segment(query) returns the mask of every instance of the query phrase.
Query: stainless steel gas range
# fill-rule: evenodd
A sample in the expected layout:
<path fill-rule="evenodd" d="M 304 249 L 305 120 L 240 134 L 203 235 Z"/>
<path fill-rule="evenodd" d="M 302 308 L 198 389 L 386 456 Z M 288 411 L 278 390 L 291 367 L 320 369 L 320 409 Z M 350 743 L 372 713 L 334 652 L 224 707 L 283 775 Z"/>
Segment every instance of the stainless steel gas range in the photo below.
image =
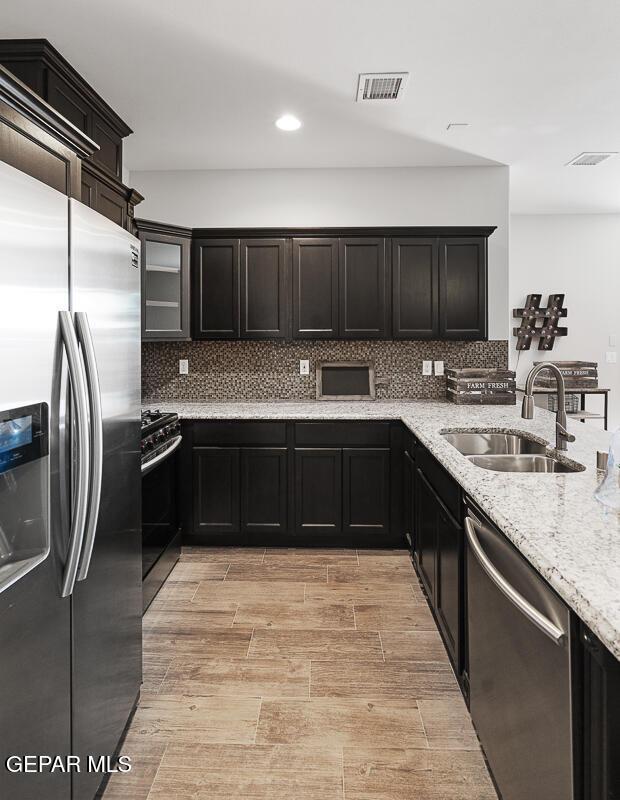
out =
<path fill-rule="evenodd" d="M 182 440 L 180 421 L 177 414 L 149 410 L 142 413 L 141 430 L 142 515 L 143 610 L 148 607 L 173 568 L 180 555 L 181 548 L 177 498 L 177 456 Z"/>

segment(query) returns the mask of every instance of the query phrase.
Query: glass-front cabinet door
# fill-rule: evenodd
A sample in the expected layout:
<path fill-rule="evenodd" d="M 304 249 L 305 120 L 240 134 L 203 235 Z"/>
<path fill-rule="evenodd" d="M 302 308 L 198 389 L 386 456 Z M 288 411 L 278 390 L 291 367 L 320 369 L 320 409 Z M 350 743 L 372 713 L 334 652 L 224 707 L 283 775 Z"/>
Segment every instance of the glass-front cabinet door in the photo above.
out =
<path fill-rule="evenodd" d="M 182 340 L 189 339 L 189 275 L 190 231 L 137 220 L 141 243 L 142 263 L 142 338 L 150 340 Z"/>

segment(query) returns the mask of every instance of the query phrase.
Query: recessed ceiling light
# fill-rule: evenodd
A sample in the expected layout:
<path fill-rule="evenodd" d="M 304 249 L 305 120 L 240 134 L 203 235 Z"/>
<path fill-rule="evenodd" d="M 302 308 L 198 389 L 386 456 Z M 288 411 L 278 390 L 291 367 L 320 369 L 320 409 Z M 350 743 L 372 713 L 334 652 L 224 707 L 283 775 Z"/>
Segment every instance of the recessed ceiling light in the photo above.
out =
<path fill-rule="evenodd" d="M 447 125 L 446 130 L 449 131 L 454 129 L 463 128 L 469 127 L 469 123 L 461 122 L 452 122 Z"/>
<path fill-rule="evenodd" d="M 293 115 L 289 114 L 285 114 L 276 120 L 275 124 L 280 130 L 287 131 L 293 131 L 298 130 L 301 126 L 301 122 L 298 118 Z"/>

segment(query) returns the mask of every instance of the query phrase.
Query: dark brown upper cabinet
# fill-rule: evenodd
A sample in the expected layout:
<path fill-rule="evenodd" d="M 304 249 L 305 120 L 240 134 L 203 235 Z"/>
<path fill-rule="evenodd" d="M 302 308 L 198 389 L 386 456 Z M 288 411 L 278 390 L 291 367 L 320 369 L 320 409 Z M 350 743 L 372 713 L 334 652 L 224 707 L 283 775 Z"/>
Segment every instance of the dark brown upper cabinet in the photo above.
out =
<path fill-rule="evenodd" d="M 122 175 L 122 140 L 117 131 L 100 116 L 93 112 L 91 119 L 91 137 L 99 146 L 99 150 L 95 151 L 93 158 L 96 163 L 112 174 L 120 178 Z"/>
<path fill-rule="evenodd" d="M 362 339 L 379 339 L 388 337 L 389 298 L 389 273 L 386 260 L 386 242 L 384 238 L 358 237 L 340 238 L 339 259 L 339 332 L 341 338 Z"/>
<path fill-rule="evenodd" d="M 91 156 L 93 151 L 92 142 L 57 111 L 44 101 L 10 71 L 0 65 L 0 160 L 68 196 L 80 198 L 83 190 L 81 184 L 82 160 Z"/>
<path fill-rule="evenodd" d="M 194 229 L 192 265 L 192 332 L 194 338 L 261 339 L 287 338 L 302 339 L 487 339 L 487 239 L 494 228 L 435 228 L 327 229 Z"/>
<path fill-rule="evenodd" d="M 239 337 L 239 239 L 200 239 L 193 241 L 192 268 L 192 336 L 196 339 L 233 339 Z"/>
<path fill-rule="evenodd" d="M 47 93 L 47 102 L 80 130 L 88 134 L 90 130 L 90 120 L 91 108 L 84 98 L 59 76 L 53 72 L 48 76 Z"/>
<path fill-rule="evenodd" d="M 54 108 L 99 145 L 100 149 L 93 154 L 92 160 L 108 173 L 120 180 L 122 176 L 122 139 L 132 133 L 130 128 L 93 88 L 46 39 L 0 39 L 0 62 Z"/>
<path fill-rule="evenodd" d="M 439 314 L 439 339 L 473 340 L 483 340 L 487 338 L 487 239 L 483 237 L 465 237 L 461 238 L 439 238 L 439 285 L 440 289 Z"/>
<path fill-rule="evenodd" d="M 405 237 L 392 239 L 392 332 L 395 339 L 437 339 L 439 335 L 439 280 L 438 243 L 436 238 Z"/>
<path fill-rule="evenodd" d="M 241 239 L 240 244 L 240 337 L 247 339 L 274 338 L 284 338 L 289 335 L 288 276 L 287 241 L 283 239 Z"/>
<path fill-rule="evenodd" d="M 172 226 L 166 226 L 143 220 L 137 220 L 137 226 L 141 243 L 142 281 L 142 340 L 188 340 L 190 336 L 189 281 L 190 244 L 191 230 Z"/>
<path fill-rule="evenodd" d="M 293 337 L 304 339 L 336 339 L 338 335 L 338 238 L 295 238 L 292 245 L 293 319 Z"/>
<path fill-rule="evenodd" d="M 98 149 L 89 148 L 82 158 L 82 190 L 72 193 L 87 205 L 122 227 L 134 232 L 134 208 L 143 198 L 140 194 L 122 183 L 122 155 L 123 141 L 132 131 L 118 115 L 46 39 L 11 40 L 0 40 L 0 62 L 67 120 L 98 145 Z"/>

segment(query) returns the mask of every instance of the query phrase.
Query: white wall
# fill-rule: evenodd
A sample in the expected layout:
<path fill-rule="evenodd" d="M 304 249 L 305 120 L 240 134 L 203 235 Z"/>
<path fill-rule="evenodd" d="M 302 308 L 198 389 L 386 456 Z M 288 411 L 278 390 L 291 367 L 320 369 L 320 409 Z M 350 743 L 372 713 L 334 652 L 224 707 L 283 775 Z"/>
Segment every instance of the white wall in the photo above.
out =
<path fill-rule="evenodd" d="M 489 241 L 489 339 L 506 339 L 509 331 L 508 294 L 509 174 L 508 167 L 427 167 L 419 168 L 319 169 L 170 171 L 131 171 L 130 183 L 147 198 L 137 209 L 138 216 L 193 227 L 432 225 L 498 226 Z"/>
<path fill-rule="evenodd" d="M 599 385 L 610 388 L 610 425 L 612 429 L 620 424 L 620 364 L 606 364 L 605 352 L 620 350 L 620 214 L 579 215 L 512 215 L 511 220 L 510 245 L 510 308 L 522 307 L 528 293 L 542 293 L 544 303 L 550 293 L 564 293 L 568 315 L 563 322 L 568 328 L 568 336 L 557 340 L 551 355 L 554 360 L 596 360 L 599 365 Z M 514 348 L 516 339 L 511 338 L 511 356 L 517 368 L 518 378 L 522 381 L 534 360 L 540 360 L 544 355 L 534 344 L 531 350 L 518 355 Z M 585 404 L 595 410 L 602 406 L 592 399 Z M 618 348 L 610 345 L 609 336 L 616 336 Z M 587 425 L 599 424 L 593 421 Z"/>

